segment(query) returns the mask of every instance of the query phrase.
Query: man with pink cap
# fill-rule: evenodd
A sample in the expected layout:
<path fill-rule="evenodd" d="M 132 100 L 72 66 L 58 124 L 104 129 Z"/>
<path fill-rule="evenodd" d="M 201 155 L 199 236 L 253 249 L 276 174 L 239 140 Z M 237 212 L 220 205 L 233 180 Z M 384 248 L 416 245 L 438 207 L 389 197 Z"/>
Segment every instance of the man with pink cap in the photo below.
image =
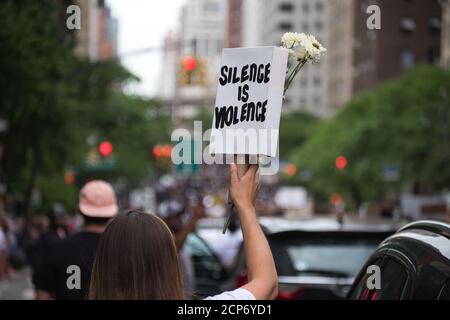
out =
<path fill-rule="evenodd" d="M 99 180 L 95 180 L 87 183 L 80 191 L 78 207 L 80 213 L 84 219 L 84 230 L 55 244 L 41 269 L 36 271 L 36 275 L 34 281 L 37 299 L 48 299 L 52 298 L 64 300 L 80 300 L 86 298 L 91 274 L 92 266 L 96 251 L 98 242 L 110 218 L 116 215 L 118 211 L 117 201 L 113 188 L 109 183 Z"/>

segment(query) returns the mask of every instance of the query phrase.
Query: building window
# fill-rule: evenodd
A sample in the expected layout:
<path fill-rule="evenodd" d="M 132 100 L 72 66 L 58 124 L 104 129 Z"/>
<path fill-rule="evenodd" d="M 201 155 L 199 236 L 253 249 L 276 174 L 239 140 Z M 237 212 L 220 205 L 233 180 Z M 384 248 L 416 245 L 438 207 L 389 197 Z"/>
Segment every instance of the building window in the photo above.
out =
<path fill-rule="evenodd" d="M 317 31 L 321 31 L 323 26 L 322 22 L 318 21 L 315 22 L 315 27 Z"/>
<path fill-rule="evenodd" d="M 316 11 L 321 12 L 323 11 L 323 3 L 320 1 L 319 0 L 316 4 Z"/>
<path fill-rule="evenodd" d="M 403 69 L 409 69 L 413 67 L 415 63 L 415 59 L 414 54 L 410 49 L 403 49 L 401 53 L 401 65 Z"/>
<path fill-rule="evenodd" d="M 220 11 L 219 3 L 215 1 L 205 1 L 203 5 L 204 5 L 203 9 L 207 12 L 214 13 L 216 13 Z"/>
<path fill-rule="evenodd" d="M 416 23 L 413 18 L 405 17 L 407 18 L 402 18 L 400 23 L 401 31 L 405 34 L 410 34 L 414 32 L 416 28 Z"/>
<path fill-rule="evenodd" d="M 304 13 L 308 13 L 310 8 L 308 3 L 304 2 L 306 3 L 303 3 L 302 10 Z"/>
<path fill-rule="evenodd" d="M 439 62 L 440 53 L 438 49 L 436 48 L 430 47 L 428 50 L 428 62 L 432 64 L 438 64 Z"/>
<path fill-rule="evenodd" d="M 281 12 L 292 12 L 294 8 L 294 7 L 292 3 L 285 2 L 287 3 L 281 3 L 279 7 Z"/>
<path fill-rule="evenodd" d="M 288 22 L 281 22 L 279 25 L 279 29 L 282 31 L 291 31 L 293 28 L 292 23 Z"/>
<path fill-rule="evenodd" d="M 430 29 L 431 34 L 436 35 L 440 35 L 441 27 L 441 22 L 440 18 L 436 17 L 431 17 L 429 21 Z"/>
<path fill-rule="evenodd" d="M 319 86 L 321 83 L 321 79 L 319 77 L 315 77 L 314 80 L 314 85 Z"/>
<path fill-rule="evenodd" d="M 306 78 L 302 78 L 300 84 L 301 82 L 301 86 L 306 87 L 307 87 L 308 83 Z"/>
<path fill-rule="evenodd" d="M 308 33 L 309 31 L 309 27 L 307 23 L 303 23 L 302 26 L 302 32 Z"/>
<path fill-rule="evenodd" d="M 316 106 L 320 105 L 321 101 L 320 97 L 316 96 L 315 96 L 313 100 L 314 102 L 314 106 Z"/>

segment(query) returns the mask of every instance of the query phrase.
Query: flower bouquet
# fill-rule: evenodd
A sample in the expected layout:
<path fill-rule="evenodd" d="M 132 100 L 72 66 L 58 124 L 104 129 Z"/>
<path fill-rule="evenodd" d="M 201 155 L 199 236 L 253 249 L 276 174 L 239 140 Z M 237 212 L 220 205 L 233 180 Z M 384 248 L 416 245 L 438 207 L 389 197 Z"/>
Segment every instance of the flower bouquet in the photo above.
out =
<path fill-rule="evenodd" d="M 282 47 L 288 49 L 289 53 L 290 65 L 287 72 L 284 89 L 284 93 L 285 95 L 293 80 L 306 63 L 310 61 L 313 63 L 319 62 L 321 57 L 327 50 L 322 45 L 313 35 L 307 35 L 303 33 L 287 32 L 281 37 Z"/>

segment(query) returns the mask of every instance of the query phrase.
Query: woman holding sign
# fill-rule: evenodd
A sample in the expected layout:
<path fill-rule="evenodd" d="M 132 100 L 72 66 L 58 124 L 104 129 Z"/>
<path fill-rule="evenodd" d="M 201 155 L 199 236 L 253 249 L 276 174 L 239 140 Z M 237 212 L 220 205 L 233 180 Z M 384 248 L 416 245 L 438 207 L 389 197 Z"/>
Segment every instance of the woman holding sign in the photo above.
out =
<path fill-rule="evenodd" d="M 89 294 L 89 299 L 183 299 L 185 296 L 177 253 L 173 237 L 165 223 L 156 216 L 137 211 L 129 211 L 119 215 L 111 221 L 101 238 L 94 263 Z M 259 179 L 257 174 L 258 166 L 253 164 L 242 177 L 238 177 L 236 164 L 232 164 L 230 169 L 231 181 L 230 193 L 239 214 L 243 235 L 249 282 L 241 288 L 208 298 L 218 300 L 233 300 L 274 299 L 277 294 L 277 276 L 274 261 L 267 241 L 259 225 L 256 215 L 254 204 L 259 188 Z"/>

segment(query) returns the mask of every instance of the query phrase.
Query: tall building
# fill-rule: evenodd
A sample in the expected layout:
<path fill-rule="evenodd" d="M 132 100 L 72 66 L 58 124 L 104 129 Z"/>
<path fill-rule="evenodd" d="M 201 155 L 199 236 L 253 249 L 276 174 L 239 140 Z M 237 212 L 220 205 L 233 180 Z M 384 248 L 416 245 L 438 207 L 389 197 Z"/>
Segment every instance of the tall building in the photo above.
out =
<path fill-rule="evenodd" d="M 97 19 L 98 15 L 97 0 L 77 0 L 76 3 L 81 9 L 81 29 L 76 31 L 77 35 L 77 39 L 76 44 L 75 51 L 78 55 L 82 57 L 86 57 L 93 61 L 97 58 L 96 52 L 97 50 L 97 33 L 98 29 L 94 27 L 98 25 Z"/>
<path fill-rule="evenodd" d="M 353 92 L 353 45 L 354 23 L 354 8 L 356 0 L 334 0 L 329 2 L 328 13 L 328 24 L 333 27 L 329 28 L 326 44 L 329 49 L 326 54 L 327 64 L 327 68 L 325 80 L 326 82 L 325 103 L 328 109 L 329 115 L 333 115 L 337 110 L 341 106 L 351 99 Z"/>
<path fill-rule="evenodd" d="M 102 3 L 100 3 L 98 24 L 98 28 L 97 55 L 98 59 L 101 60 L 109 59 L 115 57 L 117 54 L 117 48 L 118 26 L 118 20 L 112 16 L 109 8 Z"/>
<path fill-rule="evenodd" d="M 240 47 L 242 44 L 242 16 L 241 14 L 243 6 L 243 0 L 228 0 L 227 5 L 226 30 L 225 47 L 231 48 L 236 47 Z"/>
<path fill-rule="evenodd" d="M 448 66 L 450 58 L 450 33 L 449 0 L 311 0 L 242 0 L 241 9 L 241 32 L 242 46 L 280 45 L 280 36 L 287 31 L 304 32 L 314 34 L 329 50 L 318 65 L 309 65 L 303 69 L 289 90 L 283 107 L 283 111 L 300 110 L 308 111 L 320 116 L 331 116 L 355 94 L 372 88 L 380 82 L 400 76 L 403 71 L 421 63 L 437 64 L 441 55 L 442 64 Z M 381 29 L 369 30 L 368 21 L 373 13 L 367 8 L 375 4 L 380 10 Z M 443 23 L 441 27 L 441 10 Z"/>
<path fill-rule="evenodd" d="M 444 67 L 450 68 L 450 0 L 441 0 L 442 8 L 442 23 L 441 58 L 441 65 Z"/>
<path fill-rule="evenodd" d="M 163 51 L 163 57 L 161 65 L 160 74 L 160 78 L 158 91 L 158 95 L 160 99 L 166 100 L 170 100 L 174 98 L 176 94 L 176 89 L 178 82 L 178 78 L 177 80 L 179 70 L 176 69 L 179 67 L 180 52 L 179 51 L 178 39 L 173 31 L 169 31 L 165 36 L 164 40 Z"/>
<path fill-rule="evenodd" d="M 182 8 L 180 16 L 179 38 L 180 46 L 180 53 L 182 57 L 190 56 L 202 58 L 207 61 L 208 69 L 208 83 L 215 83 L 215 76 L 217 73 L 216 67 L 221 54 L 221 51 L 224 45 L 225 32 L 226 2 L 223 0 L 188 0 Z"/>
<path fill-rule="evenodd" d="M 400 76 L 402 72 L 420 63 L 428 63 L 435 64 L 439 63 L 441 35 L 441 7 L 438 0 L 393 1 L 389 0 L 357 0 L 354 7 L 355 23 L 354 27 L 353 76 L 353 94 L 372 88 L 380 82 Z M 381 14 L 381 29 L 368 30 L 367 19 L 371 16 L 367 12 L 367 7 L 375 4 L 379 6 Z"/>
<path fill-rule="evenodd" d="M 81 8 L 81 29 L 76 31 L 77 33 L 77 41 L 75 51 L 79 56 L 88 58 L 89 60 L 94 61 L 111 58 L 117 55 L 117 38 L 118 24 L 117 19 L 112 17 L 109 9 L 103 0 L 76 0 L 75 3 Z"/>
<path fill-rule="evenodd" d="M 174 117 L 187 118 L 194 115 L 198 112 L 199 107 L 210 106 L 214 103 L 222 49 L 224 47 L 226 23 L 226 0 L 187 0 L 180 13 L 179 25 L 176 34 L 171 34 L 166 37 L 164 48 L 159 95 L 169 105 L 173 107 Z"/>
<path fill-rule="evenodd" d="M 327 47 L 327 8 L 330 1 L 318 0 L 244 0 L 242 13 L 243 27 L 243 46 L 281 46 L 281 36 L 286 32 L 303 32 L 312 34 Z M 319 64 L 305 66 L 298 77 L 294 81 L 286 95 L 283 107 L 284 112 L 299 110 L 308 111 L 321 116 L 328 114 L 325 98 L 326 57 Z"/>

